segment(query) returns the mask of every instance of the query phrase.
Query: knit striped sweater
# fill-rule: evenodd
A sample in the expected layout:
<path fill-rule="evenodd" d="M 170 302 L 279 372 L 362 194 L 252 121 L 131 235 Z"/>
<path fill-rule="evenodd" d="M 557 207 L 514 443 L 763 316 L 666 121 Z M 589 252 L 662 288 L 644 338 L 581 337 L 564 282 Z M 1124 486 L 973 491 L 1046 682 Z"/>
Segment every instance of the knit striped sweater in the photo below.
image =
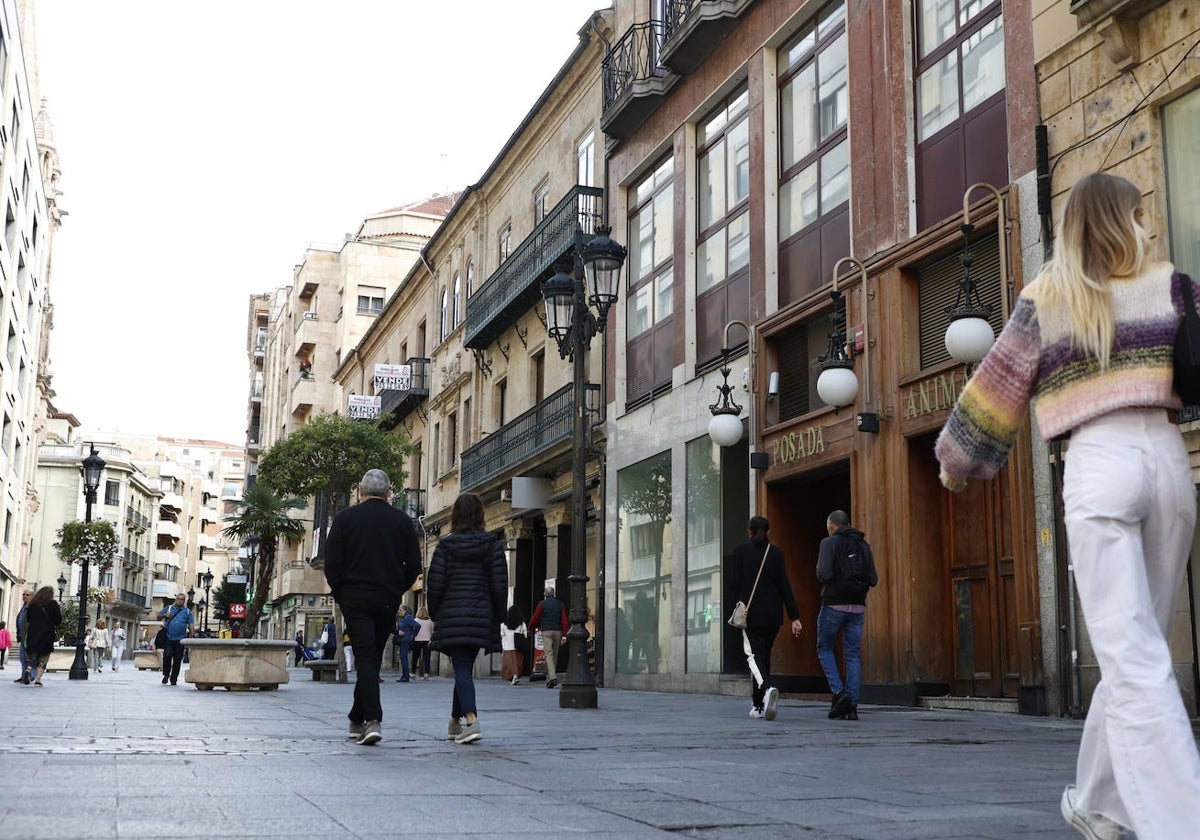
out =
<path fill-rule="evenodd" d="M 1102 372 L 1096 359 L 1071 346 L 1068 317 L 1061 307 L 1045 308 L 1041 285 L 1037 280 L 1023 290 L 1004 330 L 965 388 L 936 442 L 935 453 L 946 479 L 991 478 L 1002 467 L 1016 439 L 1032 398 L 1040 432 L 1046 441 L 1061 436 L 1088 421 L 1124 407 L 1182 408 L 1173 386 L 1173 347 L 1183 310 L 1181 286 L 1187 276 L 1175 273 L 1171 263 L 1158 263 L 1137 278 L 1110 282 L 1115 323 L 1115 338 L 1108 369 Z M 1200 290 L 1193 281 L 1193 297 L 1200 302 Z"/>

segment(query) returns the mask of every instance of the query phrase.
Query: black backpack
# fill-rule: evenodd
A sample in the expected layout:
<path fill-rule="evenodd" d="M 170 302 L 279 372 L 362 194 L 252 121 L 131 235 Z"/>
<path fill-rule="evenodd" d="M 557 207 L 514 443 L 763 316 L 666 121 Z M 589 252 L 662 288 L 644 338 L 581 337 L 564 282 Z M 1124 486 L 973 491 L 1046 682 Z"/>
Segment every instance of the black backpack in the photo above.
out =
<path fill-rule="evenodd" d="M 863 541 L 856 537 L 846 534 L 840 535 L 835 567 L 835 578 L 839 591 L 847 595 L 857 596 L 866 594 L 870 588 L 867 549 Z"/>

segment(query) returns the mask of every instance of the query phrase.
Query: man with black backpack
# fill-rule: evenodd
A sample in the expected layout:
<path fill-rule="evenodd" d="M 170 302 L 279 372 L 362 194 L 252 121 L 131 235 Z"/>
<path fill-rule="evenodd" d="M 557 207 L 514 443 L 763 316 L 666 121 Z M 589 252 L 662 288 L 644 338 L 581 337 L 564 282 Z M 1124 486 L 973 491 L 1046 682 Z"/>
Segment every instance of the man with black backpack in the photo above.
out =
<path fill-rule="evenodd" d="M 830 719 L 858 720 L 857 708 L 861 683 L 861 665 L 860 652 L 867 591 L 879 582 L 871 549 L 860 530 L 851 527 L 848 515 L 843 510 L 834 510 L 827 518 L 828 536 L 821 542 L 817 564 L 817 576 L 822 585 L 822 605 L 818 616 L 817 637 L 818 655 L 833 696 L 829 715 Z M 845 681 L 839 673 L 834 649 L 839 632 L 842 636 Z"/>

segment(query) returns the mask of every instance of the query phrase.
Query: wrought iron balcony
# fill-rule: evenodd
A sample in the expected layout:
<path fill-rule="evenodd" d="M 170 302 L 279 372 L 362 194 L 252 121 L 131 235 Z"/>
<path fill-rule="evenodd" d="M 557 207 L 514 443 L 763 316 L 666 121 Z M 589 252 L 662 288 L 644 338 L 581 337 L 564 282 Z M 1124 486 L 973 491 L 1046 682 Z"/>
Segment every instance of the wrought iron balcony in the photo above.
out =
<path fill-rule="evenodd" d="M 529 460 L 556 444 L 571 439 L 573 430 L 572 385 L 567 385 L 462 453 L 460 475 L 461 488 L 464 492 L 475 489 L 495 478 L 516 469 Z"/>
<path fill-rule="evenodd" d="M 123 589 L 119 590 L 119 603 L 141 608 L 145 608 L 147 606 L 145 597 L 142 594 Z"/>
<path fill-rule="evenodd" d="M 596 230 L 603 220 L 603 190 L 599 188 L 575 185 L 557 204 L 467 302 L 465 344 L 470 349 L 484 349 L 541 298 L 541 283 L 553 274 L 553 266 L 576 245 L 582 247 L 596 235 Z"/>
<path fill-rule="evenodd" d="M 651 20 L 631 27 L 613 47 L 602 63 L 603 90 L 604 94 L 601 128 L 608 134 L 617 138 L 625 138 L 644 122 L 646 118 L 658 108 L 679 77 L 660 62 L 660 50 L 667 33 L 665 21 Z"/>
<path fill-rule="evenodd" d="M 693 73 L 736 26 L 744 11 L 752 4 L 753 0 L 668 0 L 666 11 L 665 37 L 661 44 L 659 57 L 662 64 L 680 74 Z"/>
<path fill-rule="evenodd" d="M 411 357 L 404 363 L 411 367 L 411 377 L 409 389 L 403 390 L 384 389 L 378 393 L 381 399 L 379 428 L 392 429 L 401 422 L 429 396 L 428 379 L 431 363 L 429 358 L 419 357 Z"/>

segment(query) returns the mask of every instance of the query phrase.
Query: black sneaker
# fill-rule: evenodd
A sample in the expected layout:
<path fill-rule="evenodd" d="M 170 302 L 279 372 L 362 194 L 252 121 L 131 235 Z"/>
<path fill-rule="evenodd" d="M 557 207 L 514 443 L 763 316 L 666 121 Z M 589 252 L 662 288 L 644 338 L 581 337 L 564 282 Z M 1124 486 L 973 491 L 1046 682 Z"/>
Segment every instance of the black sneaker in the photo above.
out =
<path fill-rule="evenodd" d="M 833 696 L 830 710 L 828 714 L 829 719 L 840 719 L 844 718 L 851 707 L 851 698 L 848 692 L 843 691 Z"/>
<path fill-rule="evenodd" d="M 850 706 L 844 718 L 846 720 L 851 720 L 856 721 L 860 719 L 857 713 L 857 706 Z"/>
<path fill-rule="evenodd" d="M 161 681 L 162 685 L 167 685 L 170 679 L 166 676 L 164 676 Z"/>

